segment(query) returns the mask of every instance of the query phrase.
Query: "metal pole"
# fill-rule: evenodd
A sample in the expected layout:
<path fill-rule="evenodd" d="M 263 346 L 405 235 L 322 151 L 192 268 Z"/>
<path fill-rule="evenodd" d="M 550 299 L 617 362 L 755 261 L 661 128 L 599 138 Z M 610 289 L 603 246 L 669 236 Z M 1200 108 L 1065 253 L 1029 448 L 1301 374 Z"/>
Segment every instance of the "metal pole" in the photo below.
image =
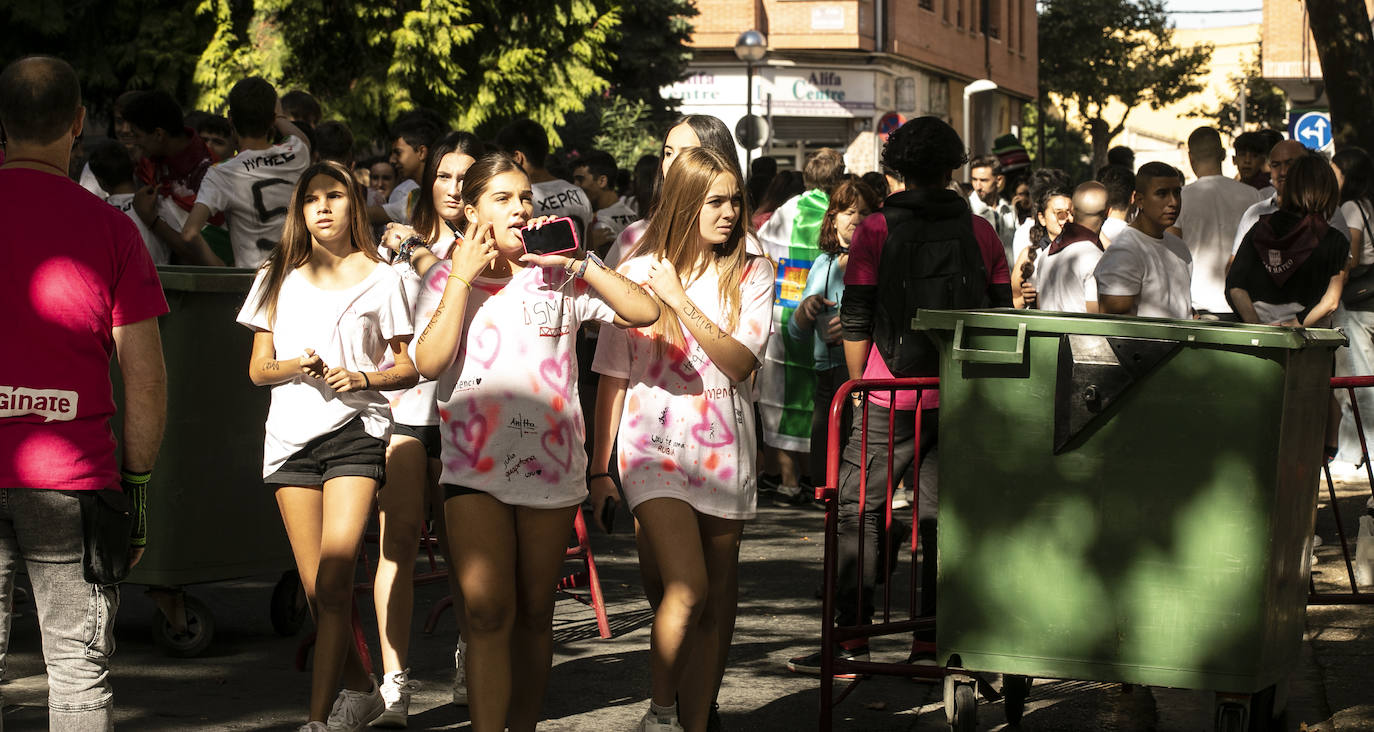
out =
<path fill-rule="evenodd" d="M 752 117 L 752 92 L 753 88 L 752 81 L 754 64 L 751 62 L 746 62 L 747 71 L 746 76 L 747 89 L 746 92 L 746 131 L 750 139 L 746 141 L 746 151 L 744 175 L 748 176 L 752 157 L 752 152 L 756 140 L 753 139 L 754 133 L 751 117 Z"/>
<path fill-rule="evenodd" d="M 970 135 L 970 95 L 966 87 L 963 93 L 963 105 L 962 109 L 963 115 L 963 142 L 966 148 L 971 148 Z M 963 167 L 963 181 L 967 183 L 970 182 L 970 170 L 969 165 L 967 161 Z"/>

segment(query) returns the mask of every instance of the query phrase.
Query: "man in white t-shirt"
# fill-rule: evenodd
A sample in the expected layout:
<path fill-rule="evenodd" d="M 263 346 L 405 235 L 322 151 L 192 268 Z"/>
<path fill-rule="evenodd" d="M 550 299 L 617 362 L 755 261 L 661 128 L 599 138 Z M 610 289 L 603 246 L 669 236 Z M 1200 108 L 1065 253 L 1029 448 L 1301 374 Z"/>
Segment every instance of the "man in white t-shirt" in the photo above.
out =
<path fill-rule="evenodd" d="M 1108 196 L 1108 213 L 1099 234 L 1100 240 L 1104 247 L 1109 247 L 1117 235 L 1128 226 L 1128 216 L 1135 190 L 1135 172 L 1121 165 L 1107 165 L 1098 170 L 1096 180 L 1106 188 Z"/>
<path fill-rule="evenodd" d="M 1039 259 L 1033 277 L 1040 309 L 1049 311 L 1083 313 L 1098 313 L 1096 281 L 1094 271 L 1104 252 L 1098 235 L 1106 218 L 1108 197 L 1106 188 L 1094 180 L 1080 185 L 1074 190 L 1072 200 L 1072 221 L 1064 224 L 1061 233 Z"/>
<path fill-rule="evenodd" d="M 610 154 L 602 151 L 594 151 L 582 156 L 573 164 L 573 181 L 586 195 L 595 212 L 588 230 L 587 249 L 603 256 L 622 231 L 632 223 L 639 219 L 638 213 L 628 205 L 617 193 L 614 188 L 617 171 L 615 160 Z"/>
<path fill-rule="evenodd" d="M 973 190 L 969 196 L 970 206 L 974 214 L 980 216 L 992 224 L 1002 242 L 1008 262 L 1015 262 L 1012 246 L 1013 236 L 1018 226 L 1018 220 L 1013 206 L 1003 195 L 1006 179 L 1001 170 L 998 158 L 993 155 L 985 155 L 975 158 L 970 164 L 970 180 Z"/>
<path fill-rule="evenodd" d="M 1234 321 L 1235 316 L 1225 296 L 1224 283 L 1236 230 L 1245 211 L 1259 200 L 1259 192 L 1251 186 L 1223 175 L 1222 166 L 1226 153 L 1219 134 L 1214 128 L 1204 126 L 1195 129 L 1188 139 L 1188 156 L 1197 180 L 1182 189 L 1183 205 L 1177 221 L 1169 231 L 1183 239 L 1193 258 L 1192 306 L 1201 318 Z"/>
<path fill-rule="evenodd" d="M 1135 201 L 1139 211 L 1133 223 L 1121 231 L 1102 256 L 1094 272 L 1097 286 L 1099 311 L 1104 313 L 1178 319 L 1191 319 L 1191 287 L 1192 265 L 1191 255 L 1182 240 L 1166 230 L 1176 222 L 1182 203 L 1183 178 L 1180 171 L 1160 161 L 1142 165 L 1136 177 Z"/>
<path fill-rule="evenodd" d="M 585 234 L 593 218 L 593 209 L 582 189 L 575 185 L 552 175 L 546 168 L 546 160 L 549 153 L 547 132 L 538 123 L 530 119 L 520 119 L 504 127 L 498 134 L 496 140 L 498 147 L 515 159 L 529 177 L 532 185 L 534 201 L 533 216 L 568 216 L 576 221 L 580 241 L 585 241 Z"/>
<path fill-rule="evenodd" d="M 1287 172 L 1292 163 L 1306 154 L 1308 149 L 1296 140 L 1283 140 L 1274 146 L 1270 152 L 1269 163 L 1273 189 L 1264 189 L 1260 193 L 1264 198 L 1245 211 L 1235 232 L 1231 255 L 1232 260 L 1240 248 L 1246 236 L 1262 216 L 1276 212 L 1278 208 L 1278 200 L 1282 193 L 1286 180 Z M 1329 219 L 1330 226 L 1342 234 L 1348 242 L 1350 238 L 1349 227 L 1339 207 Z"/>
<path fill-rule="evenodd" d="M 195 204 L 182 227 L 183 240 L 190 241 L 212 216 L 224 212 L 234 257 L 234 266 L 241 268 L 258 268 L 278 244 L 293 190 L 302 173 L 310 164 L 309 148 L 304 133 L 282 113 L 276 90 L 262 77 L 250 77 L 237 82 L 228 94 L 229 118 L 239 141 L 240 154 L 209 169 L 204 178 Z M 274 145 L 269 138 L 274 131 L 282 140 Z"/>

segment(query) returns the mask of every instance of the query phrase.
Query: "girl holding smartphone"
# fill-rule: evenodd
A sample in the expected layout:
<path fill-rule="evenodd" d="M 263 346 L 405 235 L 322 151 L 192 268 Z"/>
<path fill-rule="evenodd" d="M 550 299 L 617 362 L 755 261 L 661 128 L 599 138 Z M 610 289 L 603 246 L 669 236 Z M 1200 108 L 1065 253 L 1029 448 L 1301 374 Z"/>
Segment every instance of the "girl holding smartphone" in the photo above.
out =
<path fill-rule="evenodd" d="M 658 318 L 658 305 L 642 288 L 601 265 L 593 254 L 579 260 L 560 254 L 526 254 L 521 229 L 546 225 L 550 218 L 530 222 L 533 196 L 529 179 L 510 156 L 493 152 L 480 158 L 467 172 L 461 199 L 471 235 L 458 246 L 450 260 L 431 267 L 421 291 L 420 310 L 439 292 L 432 316 L 416 343 L 416 362 L 421 374 L 438 381 L 442 474 L 446 516 L 466 610 L 468 687 L 471 719 L 476 732 L 531 732 L 539 720 L 552 653 L 553 594 L 574 515 L 586 495 L 585 431 L 578 396 L 574 342 L 578 326 L 591 319 L 624 327 L 648 325 Z"/>

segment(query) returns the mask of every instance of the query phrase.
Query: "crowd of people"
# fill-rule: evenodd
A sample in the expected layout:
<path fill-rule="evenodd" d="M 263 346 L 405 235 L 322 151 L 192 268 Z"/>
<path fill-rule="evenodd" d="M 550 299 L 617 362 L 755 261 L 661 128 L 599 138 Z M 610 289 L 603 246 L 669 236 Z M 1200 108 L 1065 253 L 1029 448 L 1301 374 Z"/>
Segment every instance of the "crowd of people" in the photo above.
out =
<path fill-rule="evenodd" d="M 306 731 L 404 725 L 414 684 L 408 667 L 413 565 L 422 522 L 433 519 L 448 555 L 458 625 L 452 701 L 469 707 L 474 730 L 534 730 L 551 667 L 553 595 L 574 513 L 589 502 L 596 522 L 608 530 L 622 499 L 634 516 L 643 586 L 655 613 L 650 643 L 651 697 L 639 731 L 720 729 L 716 705 L 735 622 L 740 538 L 764 491 L 784 505 L 810 502 L 808 485 L 824 479 L 831 399 L 847 379 L 935 373 L 921 345 L 903 338 L 912 307 L 995 307 L 1308 326 L 1345 325 L 1352 341 L 1341 368 L 1366 373 L 1374 358 L 1374 244 L 1364 236 L 1374 191 L 1374 162 L 1352 147 L 1329 159 L 1271 133 L 1242 133 L 1233 145 L 1239 180 L 1221 175 L 1226 152 L 1217 130 L 1199 127 L 1187 140 L 1194 182 L 1166 163 L 1135 164 L 1123 148 L 1088 182 L 1038 167 L 1012 134 L 972 160 L 955 130 L 934 116 L 910 120 L 887 139 L 880 172 L 848 175 L 843 154 L 823 148 L 795 172 L 760 157 L 745 177 L 730 130 L 717 118 L 690 114 L 669 127 L 660 152 L 625 170 L 600 150 L 551 163 L 547 131 L 529 119 L 512 120 L 491 140 L 449 129 L 425 111 L 402 114 L 388 133 L 388 155 L 356 159 L 354 135 L 301 90 L 281 95 L 263 78 L 244 78 L 229 92 L 226 117 L 183 110 L 164 90 L 129 92 L 116 101 L 109 139 L 72 154 L 85 125 L 75 73 L 61 60 L 33 56 L 0 73 L 0 116 L 7 138 L 0 178 L 6 218 L 19 232 L 3 256 L 40 294 L 17 287 L 2 300 L 38 351 L 36 360 L 0 366 L 0 384 L 31 401 L 0 404 L 0 543 L 0 608 L 8 615 L 17 561 L 26 561 L 41 606 L 54 596 L 39 583 L 67 583 L 102 598 L 43 623 L 53 713 L 84 729 L 110 726 L 109 638 L 69 655 L 61 627 L 98 617 L 107 636 L 118 597 L 113 581 L 91 574 L 83 517 L 96 511 L 96 494 L 127 505 L 136 536 L 161 433 L 163 377 L 155 318 L 166 311 L 154 264 L 232 266 L 257 272 L 237 320 L 254 334 L 247 375 L 271 391 L 261 474 L 275 496 L 318 629 Z M 938 395 L 873 395 L 866 424 L 841 424 L 839 581 L 841 624 L 869 621 L 878 563 L 857 558 L 878 556 L 885 475 L 861 468 L 888 460 L 920 503 L 922 613 L 933 615 L 937 488 L 931 466 L 938 451 Z M 374 599 L 382 643 L 380 683 L 364 670 L 349 629 L 356 556 L 375 502 L 381 533 Z M 125 386 L 123 465 L 115 464 L 107 370 L 117 354 Z M 556 253 L 527 252 L 526 235 L 566 225 L 578 246 Z M 33 523 L 68 517 L 60 553 L 35 538 Z M 78 358 L 46 330 L 55 324 L 84 334 Z M 937 252 L 958 271 L 929 272 L 918 251 Z M 820 673 L 819 652 L 791 659 L 794 672 Z M 932 637 L 922 637 L 911 662 L 934 662 Z M 48 292 L 79 290 L 87 305 L 58 304 Z M 841 643 L 844 658 L 866 658 L 866 640 Z M 60 251 L 84 268 L 56 273 L 50 264 Z M 1334 408 L 1328 451 L 1341 447 Z M 53 240 L 51 219 L 76 222 Z M 28 509 L 14 495 L 44 496 Z M 1367 275 L 1369 288 L 1343 287 Z"/>

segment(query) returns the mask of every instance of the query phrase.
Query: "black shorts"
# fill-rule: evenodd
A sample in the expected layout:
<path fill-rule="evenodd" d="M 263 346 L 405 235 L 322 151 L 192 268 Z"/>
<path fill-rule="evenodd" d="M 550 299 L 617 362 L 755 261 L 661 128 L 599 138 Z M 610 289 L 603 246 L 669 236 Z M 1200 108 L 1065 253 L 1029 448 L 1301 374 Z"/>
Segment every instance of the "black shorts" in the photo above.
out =
<path fill-rule="evenodd" d="M 263 480 L 267 485 L 316 486 L 336 477 L 354 476 L 372 478 L 383 484 L 385 478 L 385 460 L 386 442 L 366 433 L 360 417 L 355 417 L 340 429 L 315 438 L 294 454 L 275 472 Z"/>
<path fill-rule="evenodd" d="M 443 491 L 445 500 L 460 496 L 469 495 L 483 495 L 488 494 L 484 491 L 474 488 L 452 484 L 440 484 Z"/>
<path fill-rule="evenodd" d="M 419 426 L 396 423 L 393 426 L 393 435 L 404 435 L 418 440 L 422 445 L 428 458 L 433 459 L 439 459 L 440 453 L 439 427 L 435 425 L 427 425 Z"/>

